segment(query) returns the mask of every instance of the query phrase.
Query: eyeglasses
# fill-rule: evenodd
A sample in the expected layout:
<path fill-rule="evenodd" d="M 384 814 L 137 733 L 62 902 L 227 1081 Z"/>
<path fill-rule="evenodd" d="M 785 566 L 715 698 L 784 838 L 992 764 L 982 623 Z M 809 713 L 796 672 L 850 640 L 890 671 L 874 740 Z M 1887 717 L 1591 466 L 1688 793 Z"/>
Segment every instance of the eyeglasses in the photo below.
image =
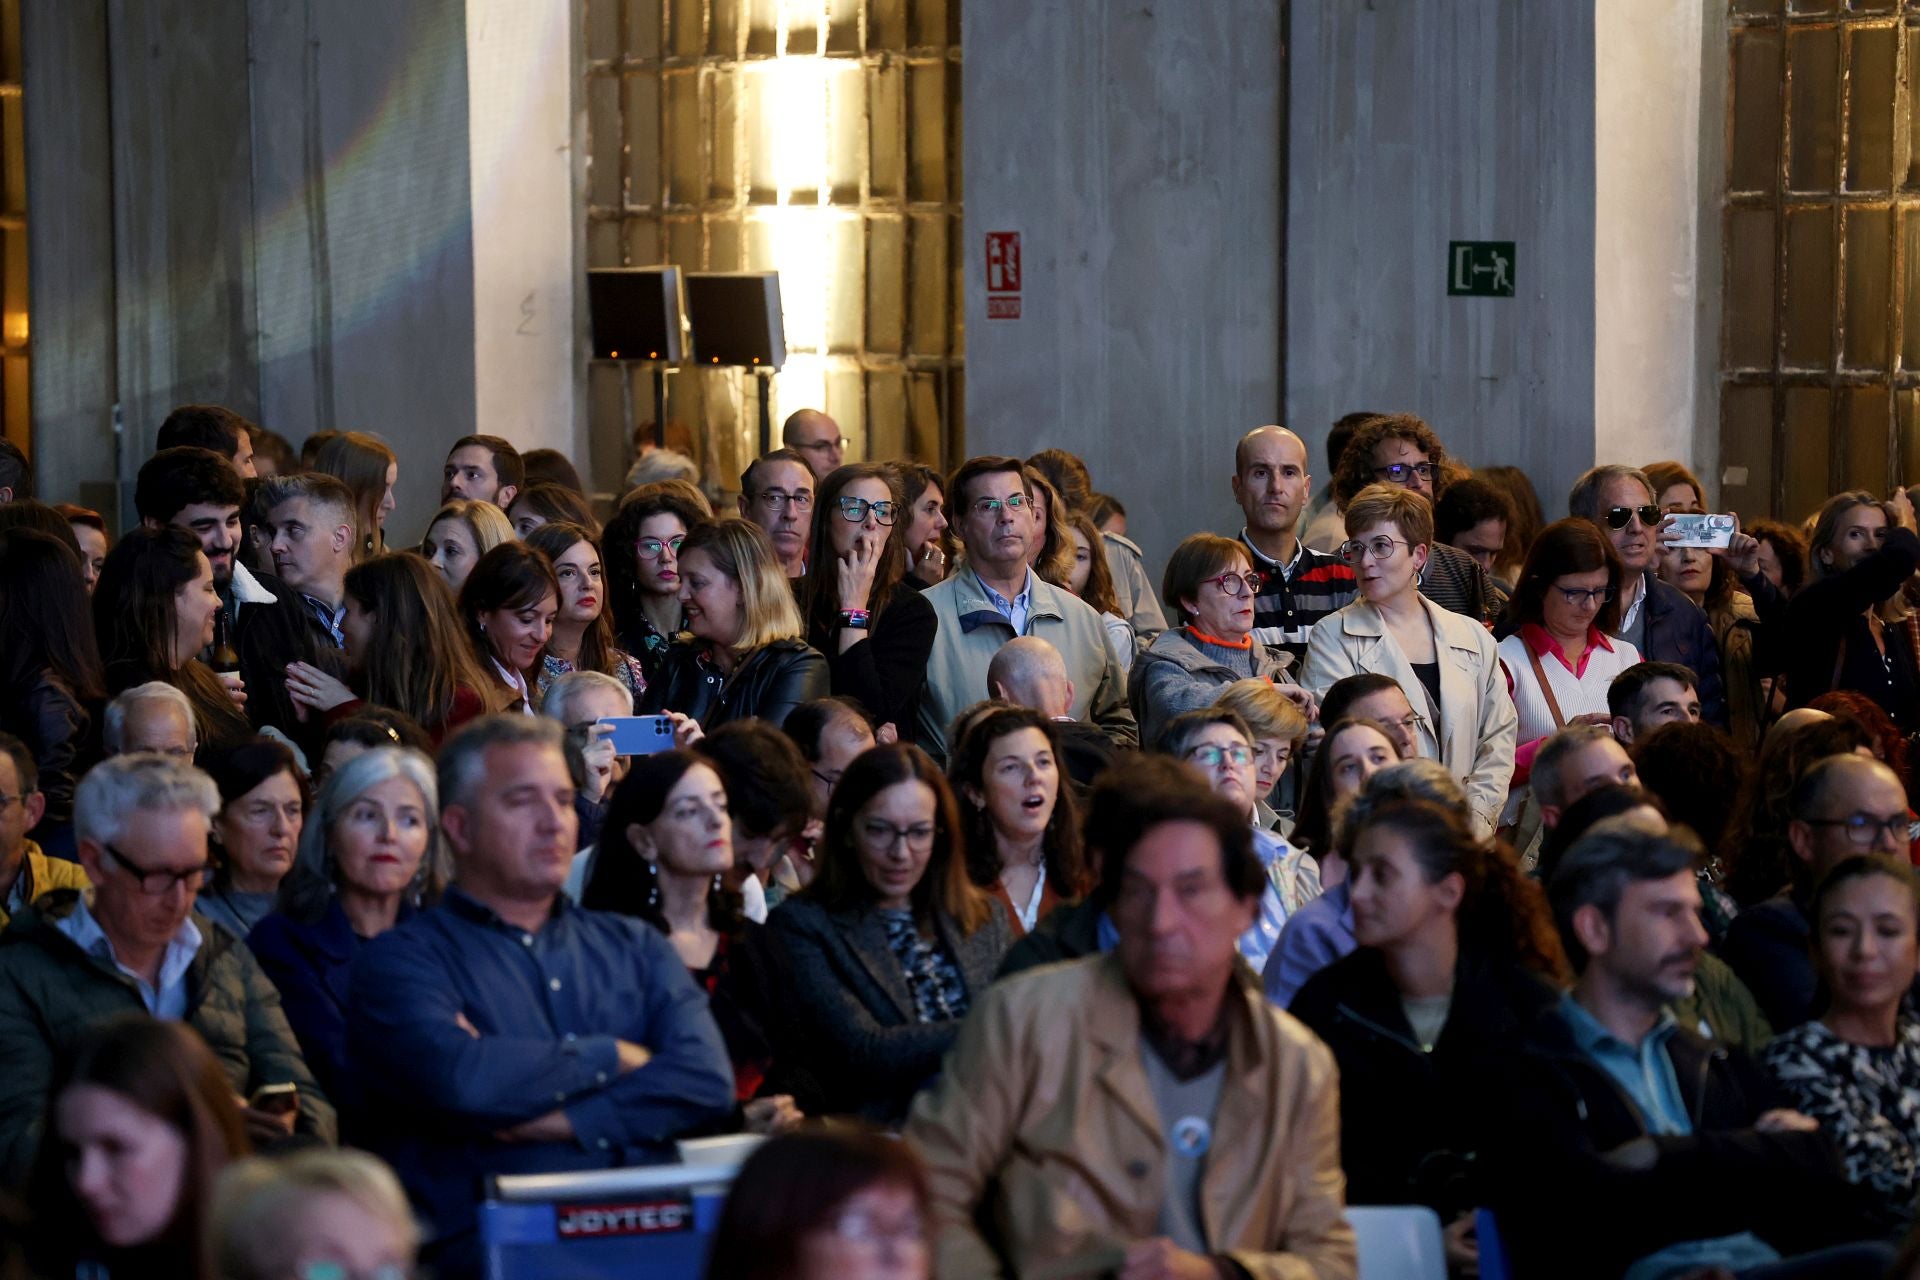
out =
<path fill-rule="evenodd" d="M 804 490 L 791 493 L 776 489 L 762 490 L 755 498 L 763 507 L 776 511 L 789 506 L 796 512 L 804 512 L 810 510 L 813 504 L 813 493 Z"/>
<path fill-rule="evenodd" d="M 1609 602 L 1615 597 L 1616 591 L 1612 586 L 1587 589 L 1556 587 L 1554 589 L 1559 592 L 1569 606 L 1578 608 Z"/>
<path fill-rule="evenodd" d="M 1009 494 L 1005 499 L 989 498 L 981 498 L 971 504 L 970 511 L 977 516 L 997 516 L 1003 506 L 1010 512 L 1017 512 L 1025 509 L 1032 504 L 1024 494 Z"/>
<path fill-rule="evenodd" d="M 1383 563 L 1392 558 L 1396 547 L 1411 546 L 1406 542 L 1381 535 L 1368 540 L 1350 540 L 1340 545 L 1338 553 L 1342 559 L 1352 563 L 1358 563 L 1364 555 L 1371 555 L 1375 561 Z"/>
<path fill-rule="evenodd" d="M 211 864 L 207 863 L 188 871 L 150 870 L 139 866 L 110 843 L 102 845 L 105 851 L 120 867 L 137 881 L 141 892 L 149 896 L 158 897 L 177 887 L 197 892 L 205 884 L 211 873 Z"/>
<path fill-rule="evenodd" d="M 1642 525 L 1650 528 L 1657 525 L 1662 519 L 1662 513 L 1657 506 L 1650 504 L 1636 506 L 1616 506 L 1609 509 L 1604 516 L 1606 524 L 1612 529 L 1624 529 L 1637 514 Z"/>
<path fill-rule="evenodd" d="M 11 796 L 0 794 L 0 815 L 7 813 L 14 804 L 22 804 L 31 795 L 36 793 L 23 793 Z"/>
<path fill-rule="evenodd" d="M 890 850 L 903 839 L 911 852 L 926 852 L 931 848 L 936 834 L 936 828 L 931 824 L 917 824 L 911 827 L 900 827 L 882 820 L 872 819 L 862 824 L 861 833 L 866 845 L 876 850 Z"/>
<path fill-rule="evenodd" d="M 1867 814 L 1855 814 L 1839 819 L 1814 819 L 1804 820 L 1808 826 L 1835 826 L 1843 828 L 1849 844 L 1857 848 L 1869 848 L 1876 844 L 1883 832 L 1896 845 L 1906 843 L 1912 816 L 1905 812 L 1882 819 L 1875 818 Z"/>
<path fill-rule="evenodd" d="M 836 773 L 831 775 L 818 769 L 810 769 L 812 776 L 830 789 L 837 787 L 841 779 L 841 774 Z"/>
<path fill-rule="evenodd" d="M 1374 468 L 1373 473 L 1376 479 L 1402 486 L 1407 486 L 1415 475 L 1423 481 L 1431 481 L 1436 473 L 1437 467 L 1428 461 L 1421 463 L 1395 463 L 1382 467 Z"/>
<path fill-rule="evenodd" d="M 1383 724 L 1390 728 L 1396 728 L 1410 735 L 1416 735 L 1419 729 L 1425 725 L 1424 717 L 1415 711 L 1400 720 L 1382 720 Z"/>
<path fill-rule="evenodd" d="M 1243 575 L 1230 572 L 1221 574 L 1215 577 L 1201 580 L 1200 586 L 1214 585 L 1224 594 L 1235 599 L 1257 595 L 1267 581 L 1265 574 L 1255 571 Z"/>
<path fill-rule="evenodd" d="M 849 522 L 858 523 L 864 521 L 870 509 L 877 523 L 883 526 L 894 525 L 897 509 L 896 504 L 890 500 L 871 501 L 852 496 L 841 496 L 835 501 L 842 518 Z"/>
<path fill-rule="evenodd" d="M 831 439 L 799 444 L 790 447 L 803 450 L 819 452 L 836 449 L 845 450 L 850 442 L 846 436 L 838 436 Z"/>
<path fill-rule="evenodd" d="M 832 1222 L 829 1228 L 832 1235 L 843 1242 L 877 1249 L 885 1245 L 925 1248 L 927 1244 L 925 1224 L 917 1213 L 884 1222 L 875 1215 L 855 1209 L 842 1212 Z"/>
<path fill-rule="evenodd" d="M 650 537 L 641 538 L 636 543 L 636 554 L 640 559 L 649 561 L 656 560 L 667 550 L 678 556 L 686 535 L 680 535 L 666 540 Z"/>
<path fill-rule="evenodd" d="M 1203 745 L 1192 749 L 1184 756 L 1189 761 L 1210 769 L 1219 767 L 1223 762 L 1231 762 L 1234 766 L 1243 767 L 1253 762 L 1253 753 L 1250 747 L 1242 746 L 1223 747 L 1215 745 Z"/>

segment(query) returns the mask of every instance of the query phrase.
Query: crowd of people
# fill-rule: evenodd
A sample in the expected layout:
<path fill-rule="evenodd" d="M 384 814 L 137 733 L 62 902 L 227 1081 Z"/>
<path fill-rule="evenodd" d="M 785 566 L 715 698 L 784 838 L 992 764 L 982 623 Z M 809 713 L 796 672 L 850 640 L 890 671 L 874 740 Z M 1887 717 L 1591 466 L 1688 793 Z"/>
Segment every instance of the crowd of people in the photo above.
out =
<path fill-rule="evenodd" d="M 1184 1280 L 1356 1276 L 1350 1205 L 1424 1206 L 1439 1217 L 1451 1272 L 1648 1279 L 1920 1276 L 1920 836 L 1911 745 L 1920 729 L 1920 536 L 1909 494 L 1837 493 L 1800 525 L 1754 520 L 1713 541 L 1695 535 L 1712 495 L 1680 462 L 1597 466 L 1546 502 L 1514 467 L 1470 468 L 1417 416 L 1351 413 L 1324 437 L 1330 480 L 1315 489 L 1306 440 L 1279 426 L 1249 431 L 1220 471 L 1245 523 L 1167 546 L 1157 589 L 1124 511 L 1071 452 L 971 457 L 948 475 L 914 461 L 853 462 L 831 417 L 804 409 L 726 495 L 681 454 L 642 445 L 624 494 L 598 508 L 566 457 L 483 435 L 455 440 L 418 543 L 389 532 L 399 462 L 376 435 L 325 431 L 298 448 L 222 407 L 185 405 L 165 421 L 133 492 L 137 528 L 36 498 L 27 458 L 0 456 L 0 1214 L 18 1274 L 55 1277 L 477 1276 L 487 1179 L 670 1162 L 684 1138 L 757 1134 L 716 1231 L 708 1276 L 912 1280 L 1034 1274 Z"/>

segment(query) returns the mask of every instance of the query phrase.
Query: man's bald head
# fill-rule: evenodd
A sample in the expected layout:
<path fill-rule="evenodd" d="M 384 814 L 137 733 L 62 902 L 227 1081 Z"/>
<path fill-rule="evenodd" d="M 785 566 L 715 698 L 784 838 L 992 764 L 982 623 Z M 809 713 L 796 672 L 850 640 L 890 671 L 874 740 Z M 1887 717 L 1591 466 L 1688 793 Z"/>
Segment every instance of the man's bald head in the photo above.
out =
<path fill-rule="evenodd" d="M 1784 736 L 1805 725 L 1832 719 L 1828 712 L 1809 707 L 1801 707 L 1786 711 L 1769 729 L 1765 738 L 1765 745 L 1771 745 L 1775 740 Z"/>
<path fill-rule="evenodd" d="M 1021 636 L 1008 641 L 996 653 L 988 668 L 988 696 L 1031 708 L 1051 717 L 1070 716 L 1075 690 L 1059 651 L 1045 639 L 1033 636 Z"/>
<path fill-rule="evenodd" d="M 1297 458 L 1302 471 L 1306 469 L 1306 447 L 1303 440 L 1295 433 L 1285 427 L 1277 425 L 1266 425 L 1253 429 L 1242 436 L 1236 446 L 1235 461 L 1235 473 L 1240 474 L 1245 472 L 1251 456 L 1264 451 L 1263 446 L 1275 446 L 1288 451 L 1297 451 Z"/>
<path fill-rule="evenodd" d="M 796 451 L 805 459 L 817 479 L 823 479 L 843 463 L 844 442 L 840 430 L 834 419 L 820 410 L 804 408 L 794 412 L 785 420 L 782 430 L 782 446 Z"/>
<path fill-rule="evenodd" d="M 1908 844 L 1908 807 L 1904 787 L 1896 773 L 1881 761 L 1855 753 L 1826 757 L 1809 767 L 1789 792 L 1787 836 L 1801 867 L 1800 878 L 1805 885 L 1816 883 L 1839 862 L 1852 854 L 1875 853 L 1904 857 Z"/>

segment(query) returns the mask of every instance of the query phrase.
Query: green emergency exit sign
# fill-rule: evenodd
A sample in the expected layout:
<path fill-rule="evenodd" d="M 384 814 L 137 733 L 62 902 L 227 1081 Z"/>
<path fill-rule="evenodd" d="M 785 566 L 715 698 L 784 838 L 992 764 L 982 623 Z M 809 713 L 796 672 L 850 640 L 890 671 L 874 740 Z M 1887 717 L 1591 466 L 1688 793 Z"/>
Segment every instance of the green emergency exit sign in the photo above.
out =
<path fill-rule="evenodd" d="M 1447 295 L 1455 296 L 1514 297 L 1515 242 L 1492 241 L 1449 241 Z"/>

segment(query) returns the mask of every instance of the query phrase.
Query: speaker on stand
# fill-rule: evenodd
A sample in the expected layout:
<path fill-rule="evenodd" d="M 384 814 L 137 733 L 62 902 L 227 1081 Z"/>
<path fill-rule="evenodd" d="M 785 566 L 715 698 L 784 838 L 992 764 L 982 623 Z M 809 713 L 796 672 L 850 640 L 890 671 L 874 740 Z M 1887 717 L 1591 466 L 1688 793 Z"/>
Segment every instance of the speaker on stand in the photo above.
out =
<path fill-rule="evenodd" d="M 664 448 L 666 423 L 666 379 L 670 369 L 687 359 L 687 306 L 683 273 L 674 265 L 636 268 L 598 268 L 588 271 L 588 296 L 594 358 L 648 367 L 654 389 L 654 444 Z M 623 380 L 625 421 L 633 422 L 630 380 Z"/>
<path fill-rule="evenodd" d="M 786 357 L 778 272 L 688 272 L 684 278 L 694 361 L 704 367 L 731 366 L 747 369 L 755 375 L 758 393 L 758 424 L 759 454 L 772 450 L 770 390 L 773 373 L 784 365 Z"/>

